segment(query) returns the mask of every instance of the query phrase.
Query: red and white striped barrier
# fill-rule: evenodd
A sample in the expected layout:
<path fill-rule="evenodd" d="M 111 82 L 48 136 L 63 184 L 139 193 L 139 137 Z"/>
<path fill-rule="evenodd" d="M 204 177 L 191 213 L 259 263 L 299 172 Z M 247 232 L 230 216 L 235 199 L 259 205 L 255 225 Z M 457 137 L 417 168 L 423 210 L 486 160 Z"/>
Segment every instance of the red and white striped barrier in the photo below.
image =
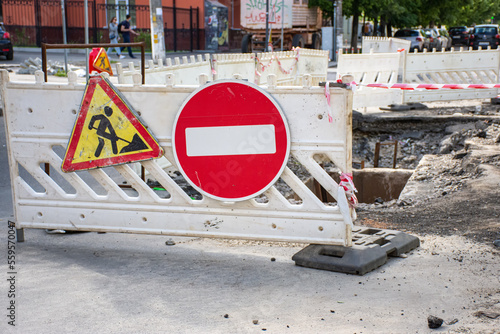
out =
<path fill-rule="evenodd" d="M 352 83 L 352 85 L 369 87 L 376 88 L 392 89 L 411 90 L 428 90 L 451 89 L 489 89 L 500 88 L 500 84 L 409 84 L 405 83 L 385 84 L 381 83 L 363 84 Z"/>

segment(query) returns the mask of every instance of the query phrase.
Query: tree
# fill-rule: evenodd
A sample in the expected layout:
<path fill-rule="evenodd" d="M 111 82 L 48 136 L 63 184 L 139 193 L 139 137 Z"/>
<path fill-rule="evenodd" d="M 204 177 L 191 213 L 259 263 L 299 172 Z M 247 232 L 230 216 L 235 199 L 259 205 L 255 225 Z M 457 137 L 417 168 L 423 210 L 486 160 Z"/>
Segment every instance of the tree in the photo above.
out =
<path fill-rule="evenodd" d="M 357 47 L 357 42 L 359 19 L 362 14 L 365 19 L 374 21 L 376 23 L 380 22 L 381 27 L 383 27 L 382 35 L 385 36 L 387 30 L 387 36 L 392 36 L 392 28 L 402 28 L 418 26 L 429 27 L 445 25 L 447 26 L 460 25 L 468 25 L 486 23 L 490 22 L 491 17 L 494 17 L 496 22 L 500 21 L 500 0 L 342 0 L 343 16 L 353 16 L 352 29 L 351 47 Z M 318 6 L 323 12 L 324 18 L 331 18 L 333 10 L 333 0 L 309 0 L 309 6 Z"/>

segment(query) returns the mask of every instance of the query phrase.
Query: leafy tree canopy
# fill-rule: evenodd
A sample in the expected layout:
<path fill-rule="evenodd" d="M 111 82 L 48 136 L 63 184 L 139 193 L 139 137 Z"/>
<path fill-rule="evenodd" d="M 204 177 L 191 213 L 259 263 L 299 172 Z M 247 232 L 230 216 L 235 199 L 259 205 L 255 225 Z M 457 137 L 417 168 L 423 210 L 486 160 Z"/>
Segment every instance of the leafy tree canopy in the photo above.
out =
<path fill-rule="evenodd" d="M 417 26 L 425 26 L 444 25 L 448 26 L 490 23 L 493 16 L 495 24 L 500 22 L 500 0 L 342 0 L 343 16 L 364 16 L 368 20 L 384 21 L 393 27 L 398 28 Z M 333 0 L 309 0 L 309 6 L 319 6 L 322 10 L 325 18 L 330 18 L 333 10 Z"/>

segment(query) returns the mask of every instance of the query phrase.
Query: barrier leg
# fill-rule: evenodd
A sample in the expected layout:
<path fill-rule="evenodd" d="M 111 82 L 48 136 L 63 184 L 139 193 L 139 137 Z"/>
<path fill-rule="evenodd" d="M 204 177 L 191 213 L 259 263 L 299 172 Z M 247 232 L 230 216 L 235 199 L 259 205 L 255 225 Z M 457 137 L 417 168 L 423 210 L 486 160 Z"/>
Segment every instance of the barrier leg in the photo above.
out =
<path fill-rule="evenodd" d="M 311 268 L 352 274 L 363 275 L 381 266 L 386 263 L 389 257 L 405 257 L 404 253 L 406 253 L 420 246 L 420 241 L 418 238 L 399 231 L 360 227 L 355 227 L 352 232 L 353 247 L 349 247 L 330 245 L 326 245 L 312 244 L 295 254 L 292 258 L 296 265 Z"/>

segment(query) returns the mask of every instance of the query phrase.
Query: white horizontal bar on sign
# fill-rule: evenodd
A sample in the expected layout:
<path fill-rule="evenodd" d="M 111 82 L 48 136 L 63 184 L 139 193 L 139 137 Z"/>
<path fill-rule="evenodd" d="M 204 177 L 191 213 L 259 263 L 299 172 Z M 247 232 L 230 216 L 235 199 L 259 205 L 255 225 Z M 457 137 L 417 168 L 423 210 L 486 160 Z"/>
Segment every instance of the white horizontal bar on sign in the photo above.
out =
<path fill-rule="evenodd" d="M 226 126 L 186 128 L 185 132 L 186 136 L 186 145 L 187 155 L 191 157 L 202 156 L 222 156 L 233 155 L 256 154 L 272 154 L 276 153 L 276 147 L 275 128 L 273 124 L 266 124 L 264 125 Z"/>

